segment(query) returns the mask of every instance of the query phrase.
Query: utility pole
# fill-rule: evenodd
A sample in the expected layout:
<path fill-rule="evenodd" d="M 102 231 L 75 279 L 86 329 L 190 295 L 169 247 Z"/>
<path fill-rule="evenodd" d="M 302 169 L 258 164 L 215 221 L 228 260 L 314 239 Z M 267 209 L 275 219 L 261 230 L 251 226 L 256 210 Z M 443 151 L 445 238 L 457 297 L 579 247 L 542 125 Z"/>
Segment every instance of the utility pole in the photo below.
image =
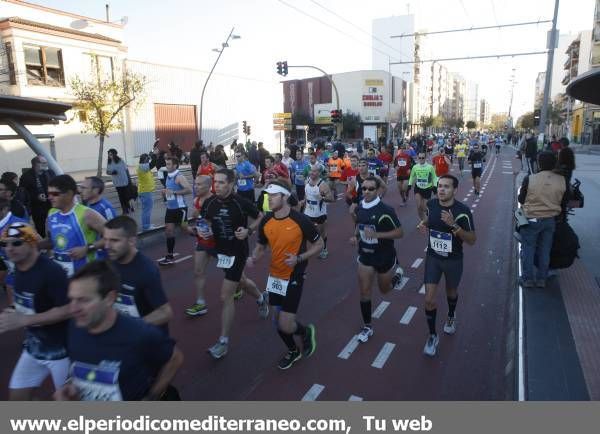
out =
<path fill-rule="evenodd" d="M 539 128 L 539 134 L 543 137 L 546 131 L 547 115 L 551 87 L 552 75 L 552 69 L 554 56 L 554 52 L 556 44 L 556 28 L 559 5 L 559 0 L 555 0 L 554 14 L 552 28 L 549 40 L 548 54 L 547 63 L 545 83 L 544 88 L 543 103 L 541 108 Z"/>
<path fill-rule="evenodd" d="M 515 78 L 515 68 L 513 68 L 512 71 L 511 80 L 510 78 L 511 83 L 511 87 L 510 100 L 508 112 L 508 119 L 511 123 L 511 127 L 512 127 L 511 114 L 514 94 Z"/>

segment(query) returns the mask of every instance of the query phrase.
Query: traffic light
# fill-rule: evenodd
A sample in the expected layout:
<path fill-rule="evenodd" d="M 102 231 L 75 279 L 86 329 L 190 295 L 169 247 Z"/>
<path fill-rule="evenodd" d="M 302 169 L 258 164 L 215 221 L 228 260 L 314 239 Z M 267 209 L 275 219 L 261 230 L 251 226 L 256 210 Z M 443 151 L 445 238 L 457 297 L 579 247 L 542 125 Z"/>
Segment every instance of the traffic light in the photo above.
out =
<path fill-rule="evenodd" d="M 330 114 L 332 123 L 338 123 L 342 121 L 342 111 L 340 110 L 332 110 Z"/>
<path fill-rule="evenodd" d="M 244 134 L 248 134 L 247 129 L 248 131 L 247 123 L 244 119 L 243 124 L 243 132 Z"/>
<path fill-rule="evenodd" d="M 287 61 L 279 61 L 281 62 L 277 62 L 277 72 L 279 75 L 286 76 L 288 75 L 288 66 Z"/>
<path fill-rule="evenodd" d="M 251 135 L 251 127 L 249 124 L 247 128 L 247 133 L 245 134 L 250 135 Z"/>
<path fill-rule="evenodd" d="M 534 110 L 533 121 L 533 125 L 535 126 L 539 126 L 540 122 L 541 109 L 536 109 Z"/>

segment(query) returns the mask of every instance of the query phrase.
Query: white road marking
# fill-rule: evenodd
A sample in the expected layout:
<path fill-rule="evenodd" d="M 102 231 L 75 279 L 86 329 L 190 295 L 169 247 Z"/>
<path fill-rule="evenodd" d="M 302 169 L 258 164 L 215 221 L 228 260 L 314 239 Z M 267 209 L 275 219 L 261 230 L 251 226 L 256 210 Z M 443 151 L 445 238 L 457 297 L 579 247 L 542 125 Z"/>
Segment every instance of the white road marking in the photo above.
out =
<path fill-rule="evenodd" d="M 479 198 L 475 200 L 475 203 L 478 203 L 480 200 L 480 198 Z"/>
<path fill-rule="evenodd" d="M 156 259 L 156 262 L 158 262 L 166 258 L 164 257 L 160 257 L 162 258 Z M 181 255 L 178 253 L 174 253 L 173 256 L 175 257 Z"/>
<path fill-rule="evenodd" d="M 408 277 L 403 277 L 400 284 L 399 288 L 395 289 L 398 291 L 402 290 L 405 286 L 409 279 Z"/>
<path fill-rule="evenodd" d="M 315 384 L 306 392 L 307 393 L 303 396 L 302 401 L 315 401 L 318 397 L 320 393 L 324 390 L 325 386 L 319 384 Z"/>
<path fill-rule="evenodd" d="M 411 268 L 415 268 L 414 269 L 418 268 L 423 261 L 423 258 L 417 258 L 411 266 Z"/>
<path fill-rule="evenodd" d="M 358 337 L 357 335 L 354 335 L 348 343 L 342 350 L 338 355 L 339 358 L 347 360 L 355 350 L 359 344 Z"/>
<path fill-rule="evenodd" d="M 425 288 L 425 284 L 423 284 L 419 290 L 418 293 L 421 294 L 425 294 L 426 292 Z"/>
<path fill-rule="evenodd" d="M 373 362 L 370 366 L 380 369 L 382 369 L 392 352 L 396 345 L 392 343 L 386 342 Z"/>
<path fill-rule="evenodd" d="M 508 174 L 513 175 L 513 172 L 502 172 L 502 174 Z"/>
<path fill-rule="evenodd" d="M 427 252 L 428 248 L 426 247 L 424 250 L 424 252 Z"/>
<path fill-rule="evenodd" d="M 349 401 L 363 401 L 363 398 L 358 396 L 352 395 L 351 395 L 348 400 Z"/>
<path fill-rule="evenodd" d="M 406 311 L 402 317 L 400 321 L 400 324 L 407 325 L 409 324 L 417 310 L 417 307 L 411 306 L 409 307 L 408 307 Z"/>
<path fill-rule="evenodd" d="M 189 255 L 178 259 L 173 262 L 175 263 L 179 263 L 191 258 L 192 258 L 192 255 Z"/>
<path fill-rule="evenodd" d="M 463 198 L 463 202 L 467 201 L 468 199 L 468 197 L 464 197 L 466 198 Z"/>
<path fill-rule="evenodd" d="M 477 207 L 477 204 L 472 204 L 473 209 L 474 208 Z"/>
<path fill-rule="evenodd" d="M 372 314 L 372 317 L 378 319 L 380 318 L 390 304 L 390 302 L 384 301 L 382 301 Z"/>

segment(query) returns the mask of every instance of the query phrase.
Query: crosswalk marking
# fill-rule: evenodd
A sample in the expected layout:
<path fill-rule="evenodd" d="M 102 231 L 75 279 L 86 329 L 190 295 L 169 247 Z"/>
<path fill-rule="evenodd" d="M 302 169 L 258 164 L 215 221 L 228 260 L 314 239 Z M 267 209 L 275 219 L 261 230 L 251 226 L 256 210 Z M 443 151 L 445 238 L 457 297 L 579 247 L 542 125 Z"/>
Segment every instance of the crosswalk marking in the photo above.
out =
<path fill-rule="evenodd" d="M 179 263 L 191 258 L 192 258 L 192 255 L 189 255 L 178 259 L 173 262 L 175 263 Z"/>
<path fill-rule="evenodd" d="M 382 369 L 392 352 L 396 345 L 392 343 L 386 342 L 376 357 L 371 366 L 375 368 Z"/>
<path fill-rule="evenodd" d="M 407 309 L 400 321 L 400 324 L 407 325 L 409 324 L 417 310 L 417 307 L 411 306 L 407 308 Z"/>
<path fill-rule="evenodd" d="M 390 302 L 384 301 L 382 301 L 373 313 L 372 316 L 374 318 L 379 319 L 381 316 L 385 311 L 390 304 Z"/>
<path fill-rule="evenodd" d="M 415 268 L 414 269 L 418 268 L 423 261 L 423 259 L 421 258 L 417 258 L 411 266 L 411 268 Z"/>
<path fill-rule="evenodd" d="M 425 288 L 425 284 L 423 284 L 419 290 L 419 292 L 418 290 L 419 294 L 424 294 L 426 293 Z"/>
<path fill-rule="evenodd" d="M 165 259 L 165 257 L 160 257 L 162 258 L 156 259 L 156 263 L 157 262 L 161 261 Z M 175 257 L 181 255 L 178 253 L 173 253 L 174 258 Z"/>
<path fill-rule="evenodd" d="M 347 360 L 355 350 L 359 344 L 358 337 L 357 335 L 354 335 L 347 344 L 338 355 L 339 358 Z"/>
<path fill-rule="evenodd" d="M 302 401 L 315 401 L 323 390 L 324 390 L 325 386 L 319 384 L 315 384 L 306 392 L 307 393 L 303 396 Z"/>
<path fill-rule="evenodd" d="M 407 277 L 403 277 L 401 281 L 400 285 L 396 290 L 400 291 L 401 290 L 404 288 L 406 284 L 409 280 L 409 278 Z"/>
<path fill-rule="evenodd" d="M 349 401 L 363 401 L 363 398 L 358 396 L 352 395 L 351 395 L 348 400 Z"/>

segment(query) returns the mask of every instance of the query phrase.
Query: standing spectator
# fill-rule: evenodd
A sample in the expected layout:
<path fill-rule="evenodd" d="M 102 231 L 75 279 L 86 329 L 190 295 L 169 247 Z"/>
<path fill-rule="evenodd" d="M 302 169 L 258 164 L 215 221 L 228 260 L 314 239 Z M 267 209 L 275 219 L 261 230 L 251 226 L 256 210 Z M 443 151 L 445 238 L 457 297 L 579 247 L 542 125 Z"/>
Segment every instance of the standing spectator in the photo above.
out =
<path fill-rule="evenodd" d="M 150 157 L 146 154 L 142 154 L 140 157 L 137 169 L 138 185 L 138 192 L 142 206 L 141 220 L 142 222 L 142 231 L 147 231 L 153 228 L 151 224 L 151 217 L 153 205 L 153 194 L 155 187 L 154 177 L 151 171 L 150 164 Z"/>
<path fill-rule="evenodd" d="M 182 161 L 183 152 L 179 146 L 173 141 L 172 140 L 169 144 L 169 154 L 171 157 L 175 157 L 179 160 L 177 161 Z"/>
<path fill-rule="evenodd" d="M 286 148 L 284 151 L 283 158 L 282 156 L 281 162 L 289 169 L 294 160 L 291 158 L 290 153 L 290 148 Z"/>
<path fill-rule="evenodd" d="M 528 173 L 531 174 L 535 173 L 537 171 L 536 162 L 537 153 L 538 153 L 537 147 L 537 143 L 536 139 L 533 135 L 529 134 L 525 142 L 525 154 L 527 161 Z"/>
<path fill-rule="evenodd" d="M 265 148 L 264 150 L 264 146 L 263 142 L 259 142 L 258 144 L 259 162 L 260 170 L 263 174 L 266 169 L 265 159 L 268 155 L 269 157 L 269 153 Z"/>
<path fill-rule="evenodd" d="M 545 287 L 548 274 L 549 264 L 555 226 L 555 218 L 560 215 L 567 199 L 567 191 L 565 178 L 553 171 L 556 166 L 556 157 L 551 151 L 543 151 L 538 156 L 539 172 L 525 177 L 522 184 L 518 199 L 522 206 L 523 211 L 529 223 L 519 229 L 522 240 L 522 259 L 523 271 L 521 285 L 526 288 Z M 537 258 L 537 275 L 534 271 L 534 262 Z"/>
<path fill-rule="evenodd" d="M 558 151 L 562 148 L 562 144 L 557 140 L 556 135 L 552 135 L 552 139 L 550 143 L 550 148 L 553 152 L 558 153 Z"/>
<path fill-rule="evenodd" d="M 48 197 L 48 184 L 51 179 L 55 177 L 55 173 L 48 168 L 48 162 L 42 155 L 34 157 L 31 161 L 32 169 L 23 174 L 20 181 L 20 187 L 26 192 L 28 199 L 28 203 L 32 218 L 37 232 L 44 238 L 46 234 L 46 229 L 45 225 L 48 212 L 51 206 Z"/>
<path fill-rule="evenodd" d="M 117 191 L 123 214 L 128 214 L 130 211 L 128 186 L 130 181 L 127 165 L 126 165 L 124 160 L 119 157 L 116 149 L 112 148 L 108 151 L 108 160 L 106 173 L 112 177 L 113 184 Z"/>
<path fill-rule="evenodd" d="M 200 155 L 203 149 L 203 144 L 202 140 L 197 140 L 194 145 L 190 153 L 190 162 L 192 175 L 193 179 L 195 179 L 198 168 L 200 165 Z"/>
<path fill-rule="evenodd" d="M 11 205 L 10 212 L 16 217 L 28 220 L 27 212 L 25 207 L 16 197 L 17 189 L 17 185 L 12 181 L 8 179 L 0 179 L 0 198 L 10 201 Z"/>
<path fill-rule="evenodd" d="M 214 151 L 211 156 L 210 161 L 214 163 L 219 169 L 222 168 L 226 168 L 227 166 L 227 162 L 228 158 L 224 150 L 224 149 L 223 145 L 217 145 Z"/>
<path fill-rule="evenodd" d="M 257 148 L 257 144 L 254 140 L 249 147 L 248 155 L 248 159 L 256 168 L 260 168 L 260 157 L 259 152 Z"/>
<path fill-rule="evenodd" d="M 566 147 L 559 150 L 558 154 L 557 167 L 557 172 L 565 177 L 566 180 L 569 186 L 571 183 L 572 174 L 575 169 L 575 157 L 572 149 Z"/>

